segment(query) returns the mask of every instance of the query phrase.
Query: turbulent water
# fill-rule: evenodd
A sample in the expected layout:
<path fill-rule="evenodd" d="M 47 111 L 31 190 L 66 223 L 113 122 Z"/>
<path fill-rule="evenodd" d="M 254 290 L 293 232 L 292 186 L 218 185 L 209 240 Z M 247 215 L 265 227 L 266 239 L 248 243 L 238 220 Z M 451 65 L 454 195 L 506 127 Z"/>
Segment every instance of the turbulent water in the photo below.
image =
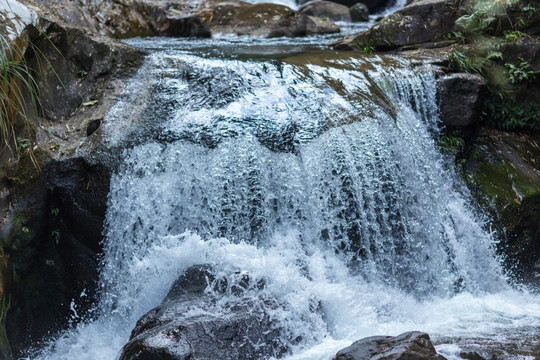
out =
<path fill-rule="evenodd" d="M 520 333 L 534 334 L 540 323 L 540 300 L 535 296 L 509 288 L 494 254 L 494 241 L 487 223 L 472 210 L 470 197 L 448 169 L 435 143 L 439 129 L 433 73 L 428 66 L 416 67 L 398 59 L 325 52 L 294 53 L 319 41 L 315 37 L 300 44 L 277 40 L 262 43 L 255 39 L 193 41 L 160 39 L 133 42 L 150 50 L 147 61 L 105 120 L 102 128 L 111 149 L 124 148 L 122 164 L 111 180 L 102 268 L 102 300 L 89 320 L 75 327 L 40 351 L 39 359 L 115 360 L 139 317 L 159 304 L 176 278 L 191 265 L 212 264 L 215 273 L 232 281 L 241 273 L 265 281 L 266 287 L 247 292 L 254 302 L 276 298 L 281 305 L 267 310 L 288 339 L 300 338 L 287 359 L 330 359 L 336 351 L 362 337 L 379 334 L 394 335 L 410 330 L 427 331 L 441 344 L 438 348 L 451 359 L 461 350 L 454 339 L 506 340 Z"/>

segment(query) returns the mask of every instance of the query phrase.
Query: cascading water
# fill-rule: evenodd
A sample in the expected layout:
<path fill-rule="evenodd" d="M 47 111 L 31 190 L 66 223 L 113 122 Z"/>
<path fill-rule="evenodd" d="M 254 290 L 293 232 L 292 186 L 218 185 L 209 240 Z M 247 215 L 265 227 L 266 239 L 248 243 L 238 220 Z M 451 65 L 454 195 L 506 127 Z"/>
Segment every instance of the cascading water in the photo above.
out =
<path fill-rule="evenodd" d="M 434 138 L 438 130 L 434 75 L 428 68 L 412 72 L 408 63 L 399 59 L 317 53 L 273 56 L 274 46 L 257 55 L 244 43 L 219 42 L 222 53 L 215 53 L 216 41 L 204 43 L 176 40 L 184 50 L 177 49 L 173 40 L 153 39 L 134 43 L 152 50 L 144 67 L 128 86 L 123 96 L 102 125 L 111 148 L 125 147 L 123 162 L 111 180 L 102 273 L 102 300 L 90 318 L 51 343 L 35 357 L 42 359 L 115 359 L 139 317 L 162 301 L 174 280 L 192 265 L 210 264 L 215 274 L 234 282 L 240 273 L 265 282 L 264 288 L 253 287 L 243 295 L 264 307 L 264 299 L 273 299 L 281 304 L 266 310 L 281 328 L 284 340 L 296 339 L 288 359 L 330 359 L 336 351 L 361 337 L 379 334 L 395 335 L 407 330 L 423 330 L 435 337 L 488 337 L 540 325 L 540 299 L 508 287 L 493 253 L 493 238 L 468 204 L 470 200 L 450 171 L 445 170 L 443 156 L 438 152 Z M 221 313 L 220 304 L 236 300 L 226 292 L 213 308 L 192 311 Z M 449 358 L 459 349 L 441 346 Z"/>

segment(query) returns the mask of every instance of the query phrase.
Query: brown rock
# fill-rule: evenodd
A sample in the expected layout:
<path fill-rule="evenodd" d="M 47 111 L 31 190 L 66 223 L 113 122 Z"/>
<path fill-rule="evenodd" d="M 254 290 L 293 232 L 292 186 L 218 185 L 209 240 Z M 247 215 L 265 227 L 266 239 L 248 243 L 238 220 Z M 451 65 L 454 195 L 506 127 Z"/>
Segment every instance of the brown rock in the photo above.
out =
<path fill-rule="evenodd" d="M 354 22 L 360 22 L 369 21 L 369 10 L 367 6 L 362 3 L 358 3 L 349 8 L 349 12 L 350 10 L 351 20 Z"/>
<path fill-rule="evenodd" d="M 358 44 L 372 44 L 375 48 L 383 50 L 387 49 L 391 49 L 430 42 L 443 38 L 455 30 L 455 20 L 461 15 L 455 5 L 453 0 L 420 0 L 409 5 L 384 18 L 367 31 L 350 36 L 332 45 L 336 48 L 341 49 L 349 49 L 354 48 Z"/>
<path fill-rule="evenodd" d="M 339 351 L 333 360 L 368 360 L 372 359 L 399 360 L 405 360 L 409 359 L 420 360 L 445 360 L 445 358 L 437 354 L 436 350 L 431 342 L 428 334 L 420 332 L 407 332 L 395 337 L 387 336 L 375 336 L 362 339 L 355 342 L 350 346 Z"/>
<path fill-rule="evenodd" d="M 362 0 L 361 2 L 366 5 L 370 12 L 375 12 L 376 10 L 380 10 L 383 9 L 392 3 L 392 1 L 390 0 Z M 356 4 L 359 0 L 334 0 L 333 2 L 350 7 L 351 7 Z M 303 4 L 309 2 L 307 1 L 300 1 L 297 3 Z"/>
<path fill-rule="evenodd" d="M 299 11 L 305 14 L 321 18 L 326 18 L 335 21 L 344 21 L 351 22 L 351 15 L 348 7 L 334 2 L 321 0 L 314 0 L 306 3 L 299 8 Z"/>
<path fill-rule="evenodd" d="M 271 3 L 251 4 L 240 1 L 229 1 L 218 3 L 200 13 L 199 17 L 209 19 L 209 26 L 212 33 L 232 33 L 240 35 L 249 35 L 270 37 L 278 37 L 283 36 L 292 37 L 303 36 L 311 34 L 328 33 L 339 32 L 338 28 L 329 22 L 322 23 L 300 12 L 291 9 L 285 6 Z"/>

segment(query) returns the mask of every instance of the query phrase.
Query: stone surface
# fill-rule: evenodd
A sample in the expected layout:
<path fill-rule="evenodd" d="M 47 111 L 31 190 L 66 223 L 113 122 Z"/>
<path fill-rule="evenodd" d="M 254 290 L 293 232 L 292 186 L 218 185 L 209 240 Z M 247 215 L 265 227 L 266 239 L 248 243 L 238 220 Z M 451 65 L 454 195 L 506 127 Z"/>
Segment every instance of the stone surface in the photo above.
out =
<path fill-rule="evenodd" d="M 351 15 L 348 7 L 334 2 L 321 0 L 314 0 L 306 3 L 302 5 L 299 9 L 299 11 L 305 14 L 321 18 L 325 18 L 329 19 L 333 21 L 344 21 L 351 22 Z"/>
<path fill-rule="evenodd" d="M 441 77 L 437 81 L 437 89 L 441 121 L 446 126 L 469 126 L 478 121 L 486 85 L 486 81 L 481 76 L 467 73 L 456 73 Z"/>
<path fill-rule="evenodd" d="M 349 10 L 350 12 L 351 17 L 351 21 L 356 22 L 362 22 L 369 21 L 369 10 L 367 6 L 365 4 L 361 3 L 356 3 L 355 5 L 351 6 Z"/>
<path fill-rule="evenodd" d="M 30 344 L 67 327 L 73 313 L 70 304 L 82 313 L 93 304 L 97 287 L 98 265 L 110 172 L 109 164 L 90 163 L 73 152 L 86 142 L 88 149 L 92 147 L 87 140 L 87 128 L 94 120 L 102 118 L 123 89 L 123 80 L 131 75 L 142 62 L 144 53 L 122 43 L 76 28 L 58 24 L 45 17 L 38 11 L 39 19 L 28 25 L 20 33 L 33 43 L 34 48 L 28 48 L 24 55 L 29 66 L 35 70 L 36 80 L 41 87 L 43 112 L 34 115 L 37 126 L 36 143 L 21 153 L 18 162 L 1 161 L 0 166 L 0 213 L 2 246 L 8 260 L 8 273 L 2 269 L 2 277 L 11 283 L 11 307 L 6 320 L 7 333 L 16 356 Z M 89 101 L 92 106 L 82 106 Z"/>
<path fill-rule="evenodd" d="M 438 39 L 442 39 L 455 30 L 455 20 L 461 15 L 453 0 L 420 0 L 407 6 L 384 18 L 367 31 L 347 37 L 332 45 L 338 49 L 349 49 L 354 48 L 359 44 L 370 44 L 378 49 L 384 50 L 436 41 Z"/>
<path fill-rule="evenodd" d="M 177 279 L 162 304 L 150 311 L 139 320 L 131 335 L 130 341 L 124 346 L 120 360 L 136 360 L 151 359 L 155 360 L 184 359 L 214 360 L 269 359 L 273 357 L 279 358 L 288 350 L 286 345 L 282 343 L 279 330 L 260 306 L 242 298 L 242 294 L 248 286 L 231 286 L 231 294 L 238 296 L 236 300 L 232 299 L 229 313 L 218 316 L 212 315 L 210 311 L 200 315 L 189 315 L 187 310 L 194 314 L 197 308 L 208 310 L 214 306 L 212 293 L 204 290 L 210 288 L 221 297 L 228 286 L 225 279 L 215 279 L 211 267 L 204 265 L 189 267 L 184 274 Z M 247 275 L 240 280 L 246 285 L 251 281 Z M 264 283 L 256 283 L 255 287 L 263 287 Z"/>
<path fill-rule="evenodd" d="M 540 165 L 536 159 L 540 159 L 540 134 L 532 132 L 507 132 L 493 129 L 481 128 L 472 143 L 464 165 L 465 178 L 472 193 L 483 208 L 493 219 L 493 230 L 497 232 L 500 241 L 497 246 L 506 266 L 518 281 L 540 287 L 540 277 L 534 276 L 539 270 L 534 267 L 540 259 Z"/>
<path fill-rule="evenodd" d="M 339 351 L 333 360 L 375 360 L 379 359 L 390 360 L 444 360 L 445 358 L 437 354 L 436 350 L 431 342 L 428 334 L 420 332 L 408 332 L 394 337 L 388 336 L 375 336 L 362 339 L 355 342 L 350 346 Z"/>
<path fill-rule="evenodd" d="M 214 33 L 231 33 L 243 35 L 265 36 L 269 37 L 288 36 L 292 37 L 340 31 L 337 27 L 326 24 L 319 26 L 320 22 L 282 5 L 272 4 L 252 4 L 237 0 L 205 0 L 198 2 L 183 0 L 160 1 L 156 0 L 124 0 L 112 1 L 84 0 L 76 4 L 68 0 L 23 0 L 28 4 L 42 8 L 41 14 L 56 22 L 84 28 L 97 33 L 104 33 L 115 38 L 125 38 L 139 36 L 207 37 Z"/>
<path fill-rule="evenodd" d="M 361 2 L 367 6 L 370 12 L 374 12 L 378 10 L 381 10 L 388 6 L 392 3 L 392 0 L 362 0 Z M 358 3 L 358 0 L 334 0 L 333 2 L 344 5 L 348 7 L 350 7 Z M 303 4 L 308 2 L 309 0 L 307 1 L 300 1 L 297 3 Z"/>
<path fill-rule="evenodd" d="M 11 291 L 12 304 L 6 322 L 7 333 L 15 352 L 20 351 L 31 342 L 65 327 L 71 314 L 70 303 L 81 313 L 90 308 L 96 296 L 99 264 L 98 256 L 100 252 L 110 175 L 110 170 L 101 165 L 91 165 L 81 159 L 72 158 L 66 161 L 52 162 L 26 186 L 11 188 L 11 193 L 7 196 L 11 201 L 11 207 L 2 209 L 3 219 L 9 229 L 8 242 L 3 247 L 16 274 Z"/>
<path fill-rule="evenodd" d="M 235 0 L 233 1 L 221 2 L 214 4 L 199 14 L 200 18 L 207 19 L 210 30 L 213 34 L 218 33 L 231 33 L 241 35 L 245 35 L 262 36 L 271 38 L 284 36 L 291 37 L 303 36 L 311 34 L 339 32 L 339 28 L 334 25 L 329 27 L 330 22 L 326 22 L 322 27 L 319 21 L 314 21 L 311 17 L 282 5 L 268 3 L 252 4 Z"/>

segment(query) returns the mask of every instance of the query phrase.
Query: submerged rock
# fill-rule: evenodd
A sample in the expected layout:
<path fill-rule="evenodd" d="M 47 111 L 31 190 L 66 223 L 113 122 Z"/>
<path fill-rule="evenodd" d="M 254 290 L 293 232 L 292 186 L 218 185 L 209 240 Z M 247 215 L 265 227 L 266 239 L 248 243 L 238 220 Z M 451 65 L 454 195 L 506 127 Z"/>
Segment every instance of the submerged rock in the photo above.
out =
<path fill-rule="evenodd" d="M 481 76 L 467 73 L 456 73 L 441 77 L 437 81 L 437 88 L 439 104 L 440 116 L 442 123 L 447 126 L 469 126 L 479 119 L 484 93 L 486 86 L 486 82 Z"/>
<path fill-rule="evenodd" d="M 176 281 L 162 303 L 141 318 L 132 332 L 130 340 L 123 348 L 120 360 L 136 360 L 151 359 L 155 360 L 184 359 L 215 360 L 264 359 L 279 358 L 288 351 L 287 345 L 282 341 L 280 331 L 264 310 L 266 306 L 277 306 L 266 301 L 263 307 L 241 295 L 251 287 L 258 289 L 264 288 L 264 283 L 250 279 L 248 275 L 241 275 L 239 283 L 229 284 L 226 279 L 217 279 L 213 274 L 210 266 L 202 265 L 188 268 Z M 223 297 L 225 293 L 231 300 L 228 306 L 215 313 L 210 310 L 217 307 L 213 293 Z"/>
<path fill-rule="evenodd" d="M 305 14 L 321 18 L 326 18 L 330 20 L 337 21 L 344 21 L 351 22 L 351 15 L 348 7 L 334 2 L 321 0 L 314 0 L 306 3 L 299 8 L 299 11 Z"/>
<path fill-rule="evenodd" d="M 407 359 L 422 360 L 446 360 L 443 356 L 437 354 L 436 350 L 431 342 L 428 334 L 420 332 L 408 332 L 394 337 L 388 336 L 375 336 L 362 339 L 355 342 L 350 346 L 339 351 L 333 360 L 374 360 L 378 359 L 393 360 L 403 360 Z"/>

